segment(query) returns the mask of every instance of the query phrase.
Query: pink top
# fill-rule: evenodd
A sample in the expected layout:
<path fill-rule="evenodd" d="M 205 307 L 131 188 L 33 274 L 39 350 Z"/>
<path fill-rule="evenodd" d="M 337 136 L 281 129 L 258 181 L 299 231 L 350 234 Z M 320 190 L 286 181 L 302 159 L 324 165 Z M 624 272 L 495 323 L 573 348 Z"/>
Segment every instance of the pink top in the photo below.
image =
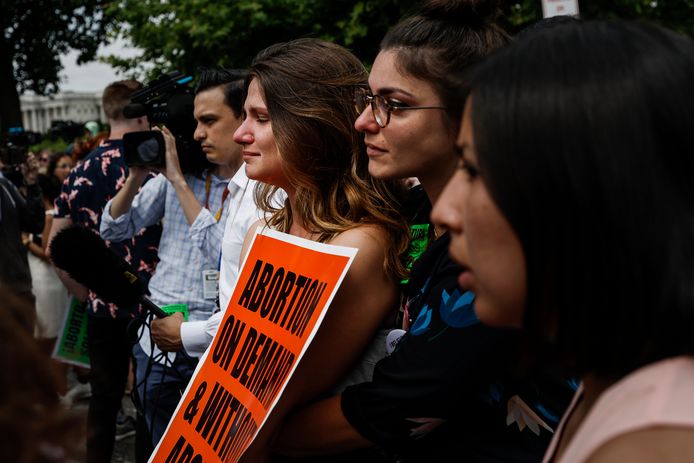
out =
<path fill-rule="evenodd" d="M 610 387 L 603 392 L 578 428 L 575 434 L 557 463 L 583 463 L 598 449 L 607 442 L 619 436 L 632 432 L 656 426 L 678 426 L 694 428 L 694 401 L 691 396 L 694 389 L 694 357 L 682 356 L 657 362 L 644 367 L 632 373 Z M 581 396 L 583 390 L 581 385 L 564 416 L 546 452 L 543 463 L 548 463 L 552 461 L 566 421 L 573 411 Z"/>

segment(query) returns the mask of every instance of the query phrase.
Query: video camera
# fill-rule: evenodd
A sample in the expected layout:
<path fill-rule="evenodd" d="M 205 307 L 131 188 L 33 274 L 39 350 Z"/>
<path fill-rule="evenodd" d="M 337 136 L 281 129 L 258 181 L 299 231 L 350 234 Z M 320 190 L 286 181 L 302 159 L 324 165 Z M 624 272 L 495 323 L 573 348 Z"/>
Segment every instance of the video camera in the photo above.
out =
<path fill-rule="evenodd" d="M 24 163 L 26 160 L 28 152 L 29 141 L 27 133 L 23 129 L 22 127 L 11 127 L 9 130 L 7 135 L 0 146 L 0 159 L 5 166 L 15 166 Z"/>
<path fill-rule="evenodd" d="M 124 108 L 123 113 L 126 118 L 134 118 L 146 116 L 151 124 L 164 124 L 174 135 L 181 168 L 185 173 L 194 170 L 200 158 L 206 159 L 200 145 L 193 137 L 196 126 L 194 115 L 194 93 L 188 85 L 192 80 L 192 76 L 187 76 L 176 71 L 163 75 L 152 81 L 133 95 L 129 104 Z M 129 132 L 123 136 L 125 161 L 128 166 L 150 166 L 163 167 L 165 163 L 165 146 L 162 134 L 156 131 Z"/>
<path fill-rule="evenodd" d="M 28 151 L 28 147 L 39 142 L 40 136 L 34 132 L 25 132 L 22 127 L 11 127 L 6 135 L 0 144 L 0 161 L 2 161 L 4 175 L 16 184 L 20 186 L 22 179 L 22 175 L 20 171 L 20 165 L 26 162 Z"/>

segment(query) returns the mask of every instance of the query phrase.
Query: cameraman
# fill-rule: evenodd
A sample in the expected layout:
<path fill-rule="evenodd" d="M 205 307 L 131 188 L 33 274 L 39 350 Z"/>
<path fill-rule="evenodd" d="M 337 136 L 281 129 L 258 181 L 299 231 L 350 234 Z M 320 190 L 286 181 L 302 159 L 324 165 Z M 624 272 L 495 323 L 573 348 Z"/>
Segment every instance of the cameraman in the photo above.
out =
<path fill-rule="evenodd" d="M 2 172 L 6 167 L 11 168 L 17 166 L 6 166 L 0 159 L 0 280 L 15 291 L 18 295 L 33 307 L 35 302 L 32 290 L 31 276 L 28 264 L 26 249 L 28 242 L 22 243 L 21 232 L 40 234 L 43 229 L 45 215 L 42 200 L 41 191 L 37 183 L 38 169 L 38 162 L 31 152 L 26 158 L 25 162 L 19 166 L 26 189 L 26 196 L 22 195 L 19 190 Z M 26 314 L 27 327 L 33 335 L 33 326 L 35 313 Z"/>
<path fill-rule="evenodd" d="M 207 159 L 213 165 L 198 175 L 182 173 L 173 136 L 166 128 L 162 129 L 166 144 L 165 167 L 160 169 L 162 174 L 137 191 L 150 168 L 133 166 L 123 188 L 106 206 L 100 232 L 105 239 L 125 239 L 144 226 L 163 220 L 163 230 L 159 250 L 160 261 L 149 285 L 152 301 L 157 305 L 180 304 L 186 306 L 191 322 L 205 322 L 216 309 L 217 285 L 222 238 L 230 208 L 233 212 L 230 217 L 249 221 L 248 225 L 257 219 L 251 193 L 244 182 L 230 181 L 242 165 L 241 146 L 236 144 L 231 136 L 242 121 L 243 83 L 245 73 L 231 70 L 203 71 L 194 101 L 194 115 L 197 122 L 194 138 L 201 143 Z M 137 360 L 136 382 L 154 445 L 158 444 L 198 361 L 180 348 L 185 346 L 185 338 L 174 355 L 161 354 L 152 344 L 148 332 L 144 329 L 139 343 L 134 346 L 133 352 Z M 182 322 L 181 314 L 175 314 L 171 320 Z"/>

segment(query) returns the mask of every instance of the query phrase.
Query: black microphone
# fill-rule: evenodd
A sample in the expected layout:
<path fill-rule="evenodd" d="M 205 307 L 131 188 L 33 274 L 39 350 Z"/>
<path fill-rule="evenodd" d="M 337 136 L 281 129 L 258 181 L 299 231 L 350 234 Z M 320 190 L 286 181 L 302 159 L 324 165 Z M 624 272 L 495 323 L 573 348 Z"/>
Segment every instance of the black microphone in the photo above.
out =
<path fill-rule="evenodd" d="M 55 266 L 65 271 L 75 280 L 91 290 L 104 300 L 120 307 L 127 307 L 139 303 L 146 309 L 161 319 L 169 315 L 150 300 L 146 295 L 146 286 L 129 263 L 113 252 L 97 234 L 80 225 L 73 225 L 58 232 L 50 243 L 50 256 Z"/>

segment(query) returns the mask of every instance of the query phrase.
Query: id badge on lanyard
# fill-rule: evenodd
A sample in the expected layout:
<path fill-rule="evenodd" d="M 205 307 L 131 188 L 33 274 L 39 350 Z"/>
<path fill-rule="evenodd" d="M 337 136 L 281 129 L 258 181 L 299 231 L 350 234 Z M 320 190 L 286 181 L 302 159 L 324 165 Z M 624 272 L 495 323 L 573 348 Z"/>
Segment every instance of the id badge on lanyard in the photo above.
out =
<path fill-rule="evenodd" d="M 219 289 L 219 284 L 220 272 L 217 270 L 213 270 L 202 270 L 202 276 L 203 298 L 207 300 L 215 300 L 217 297 Z"/>

